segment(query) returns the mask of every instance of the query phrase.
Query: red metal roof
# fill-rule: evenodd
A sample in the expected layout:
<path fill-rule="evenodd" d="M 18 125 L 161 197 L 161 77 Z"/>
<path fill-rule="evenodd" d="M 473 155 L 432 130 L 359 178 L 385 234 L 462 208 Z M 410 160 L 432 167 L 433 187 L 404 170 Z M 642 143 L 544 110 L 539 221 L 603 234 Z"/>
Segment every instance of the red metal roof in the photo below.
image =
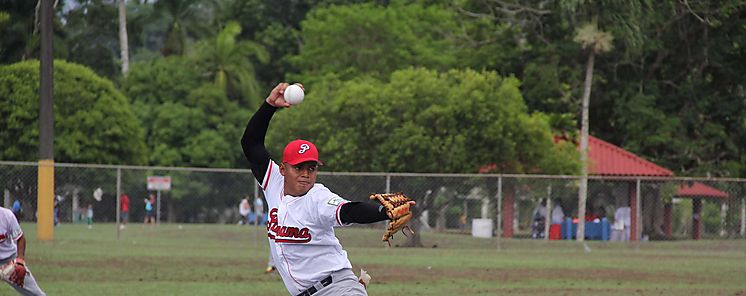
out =
<path fill-rule="evenodd" d="M 674 176 L 673 172 L 667 169 L 657 165 L 619 147 L 589 135 L 589 174 L 594 175 L 631 176 Z"/>
<path fill-rule="evenodd" d="M 694 182 L 691 184 L 683 183 L 679 186 L 678 191 L 676 196 L 681 197 L 689 197 L 712 198 L 717 198 L 724 199 L 729 197 L 727 193 L 712 187 L 699 182 Z"/>

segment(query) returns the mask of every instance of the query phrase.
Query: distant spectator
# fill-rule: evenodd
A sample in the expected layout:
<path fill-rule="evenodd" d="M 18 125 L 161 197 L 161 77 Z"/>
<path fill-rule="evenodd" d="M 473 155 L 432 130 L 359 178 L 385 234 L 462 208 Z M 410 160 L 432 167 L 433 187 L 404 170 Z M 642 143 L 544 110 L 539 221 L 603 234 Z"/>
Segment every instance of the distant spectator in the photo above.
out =
<path fill-rule="evenodd" d="M 89 204 L 87 208 L 86 216 L 87 220 L 88 228 L 91 229 L 93 225 L 93 208 L 92 204 Z"/>
<path fill-rule="evenodd" d="M 565 217 L 564 212 L 559 199 L 555 199 L 554 202 L 555 205 L 553 209 L 551 214 L 552 218 L 552 224 L 561 224 L 564 220 Z"/>
<path fill-rule="evenodd" d="M 544 238 L 544 233 L 547 215 L 547 207 L 546 205 L 547 201 L 544 197 L 541 201 L 533 211 L 532 214 L 532 225 L 531 223 L 532 231 L 532 238 L 538 239 L 540 238 Z"/>
<path fill-rule="evenodd" d="M 63 197 L 59 195 L 56 195 L 54 199 L 54 210 L 53 208 L 54 216 L 54 226 L 57 226 L 59 223 L 59 217 L 60 205 L 63 200 Z"/>
<path fill-rule="evenodd" d="M 146 224 L 150 223 L 151 224 L 155 224 L 155 214 L 154 216 L 155 209 L 154 211 L 155 196 L 151 193 L 148 198 L 144 198 L 145 206 L 145 210 L 146 212 L 143 226 Z"/>
<path fill-rule="evenodd" d="M 23 214 L 22 207 L 21 203 L 19 199 L 17 199 L 13 202 L 12 207 L 12 212 L 16 218 L 16 219 L 19 223 L 22 218 Z"/>
<path fill-rule="evenodd" d="M 120 215 L 121 219 L 120 223 L 120 229 L 125 229 L 127 225 L 129 218 L 130 199 L 129 198 L 127 194 L 123 193 L 120 196 Z"/>
<path fill-rule="evenodd" d="M 264 221 L 264 213 L 263 215 L 264 209 L 264 203 L 261 197 L 257 196 L 254 201 L 254 211 L 255 215 L 256 223 L 257 226 L 263 223 Z"/>
<path fill-rule="evenodd" d="M 544 197 L 540 202 L 534 209 L 532 213 L 532 217 L 541 217 L 546 218 L 547 216 L 547 209 L 546 205 L 547 201 Z"/>
<path fill-rule="evenodd" d="M 250 218 L 251 207 L 247 198 L 243 198 L 239 204 L 239 214 L 241 218 L 238 223 L 239 224 L 245 224 L 247 225 L 251 223 Z"/>
<path fill-rule="evenodd" d="M 631 215 L 631 210 L 629 206 L 624 206 L 616 209 L 614 216 L 614 221 L 612 225 L 612 232 L 611 241 L 625 241 L 629 240 L 630 233 Z"/>

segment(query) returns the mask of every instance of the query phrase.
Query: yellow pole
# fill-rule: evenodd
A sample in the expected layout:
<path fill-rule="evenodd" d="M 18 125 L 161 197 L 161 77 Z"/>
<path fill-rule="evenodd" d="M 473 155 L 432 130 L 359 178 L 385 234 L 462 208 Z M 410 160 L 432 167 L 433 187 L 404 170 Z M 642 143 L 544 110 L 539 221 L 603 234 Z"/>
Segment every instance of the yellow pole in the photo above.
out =
<path fill-rule="evenodd" d="M 54 199 L 54 160 L 48 159 L 39 160 L 38 173 L 38 184 L 37 213 L 37 239 L 44 241 L 50 241 L 54 239 L 53 215 Z"/>

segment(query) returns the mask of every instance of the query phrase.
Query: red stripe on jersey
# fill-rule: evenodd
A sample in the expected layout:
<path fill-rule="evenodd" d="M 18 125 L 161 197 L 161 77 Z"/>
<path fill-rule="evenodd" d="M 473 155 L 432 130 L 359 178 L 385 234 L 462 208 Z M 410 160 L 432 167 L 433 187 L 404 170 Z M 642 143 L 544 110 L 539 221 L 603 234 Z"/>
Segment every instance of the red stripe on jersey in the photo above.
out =
<path fill-rule="evenodd" d="M 290 268 L 290 263 L 288 262 L 286 257 L 284 253 L 284 249 L 283 249 L 281 244 L 279 245 L 278 245 L 282 254 L 282 257 L 286 263 L 288 274 L 294 282 L 295 281 L 299 286 L 303 286 L 293 275 Z"/>
<path fill-rule="evenodd" d="M 267 173 L 267 176 L 266 176 L 264 185 L 262 186 L 264 191 L 266 191 L 268 184 L 272 171 L 272 162 L 270 159 L 269 166 Z"/>
<path fill-rule="evenodd" d="M 344 202 L 339 204 L 336 210 L 336 219 L 340 226 L 343 225 L 342 223 L 339 215 L 341 208 L 342 205 L 346 204 L 346 202 Z"/>

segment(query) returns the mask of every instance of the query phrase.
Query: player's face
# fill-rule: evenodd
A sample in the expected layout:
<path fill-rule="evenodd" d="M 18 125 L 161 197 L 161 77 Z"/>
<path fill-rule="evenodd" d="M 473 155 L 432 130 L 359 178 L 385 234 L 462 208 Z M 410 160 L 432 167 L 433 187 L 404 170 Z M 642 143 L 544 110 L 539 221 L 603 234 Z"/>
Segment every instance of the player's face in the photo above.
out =
<path fill-rule="evenodd" d="M 280 172 L 285 178 L 285 193 L 290 195 L 297 196 L 304 195 L 312 188 L 316 181 L 318 169 L 318 163 L 314 161 L 308 161 L 310 162 L 305 162 L 295 165 L 291 165 L 285 162 L 280 168 Z"/>

